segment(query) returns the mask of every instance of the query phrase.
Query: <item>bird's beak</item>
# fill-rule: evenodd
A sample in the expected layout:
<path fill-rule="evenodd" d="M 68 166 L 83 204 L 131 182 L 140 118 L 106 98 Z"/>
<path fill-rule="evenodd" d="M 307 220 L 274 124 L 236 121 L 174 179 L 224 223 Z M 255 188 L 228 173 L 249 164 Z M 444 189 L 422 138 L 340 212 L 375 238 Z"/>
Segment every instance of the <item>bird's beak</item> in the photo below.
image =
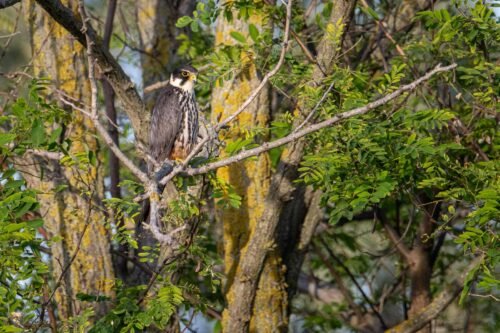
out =
<path fill-rule="evenodd" d="M 193 73 L 190 73 L 190 80 L 193 80 L 191 81 L 196 82 L 197 80 L 197 75 Z"/>

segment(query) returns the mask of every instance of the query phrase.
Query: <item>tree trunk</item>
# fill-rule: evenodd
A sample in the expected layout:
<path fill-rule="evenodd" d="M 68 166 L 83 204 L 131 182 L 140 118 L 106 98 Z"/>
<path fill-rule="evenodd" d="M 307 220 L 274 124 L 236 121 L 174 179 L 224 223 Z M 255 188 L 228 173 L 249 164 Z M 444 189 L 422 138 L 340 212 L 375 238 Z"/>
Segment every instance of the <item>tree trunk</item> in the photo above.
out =
<path fill-rule="evenodd" d="M 234 320 L 232 308 L 237 301 L 238 295 L 233 287 L 234 278 L 238 273 L 241 256 L 247 251 L 247 244 L 264 212 L 264 200 L 269 190 L 271 168 L 268 154 L 263 154 L 255 159 L 235 164 L 218 170 L 217 175 L 232 185 L 235 190 L 243 199 L 240 208 L 226 208 L 218 210 L 217 217 L 223 224 L 225 273 L 227 278 L 225 289 L 227 308 L 223 314 L 223 327 L 226 332 L 232 332 L 228 323 Z M 257 288 L 258 288 L 252 310 L 250 321 L 250 331 L 255 332 L 274 332 L 285 331 L 287 327 L 287 319 L 286 312 L 287 302 L 282 265 L 277 251 L 273 249 L 269 251 Z M 259 84 L 260 79 L 255 66 L 250 60 L 236 77 L 215 88 L 212 97 L 212 120 L 224 119 L 235 111 Z M 255 127 L 267 128 L 269 124 L 270 111 L 269 87 L 265 87 L 259 95 L 241 115 L 224 136 L 229 142 L 245 137 L 245 133 Z M 216 45 L 231 44 L 235 41 L 230 37 L 230 31 L 236 31 L 248 34 L 248 23 L 235 19 L 231 22 L 221 18 L 218 22 L 216 29 Z M 265 24 L 262 13 L 254 13 L 248 21 L 260 27 Z"/>
<path fill-rule="evenodd" d="M 433 265 L 431 258 L 434 242 L 434 238 L 431 238 L 434 230 L 434 221 L 438 218 L 440 210 L 440 204 L 433 204 L 426 196 L 422 196 L 422 202 L 424 202 L 424 206 L 422 210 L 424 214 L 420 223 L 415 246 L 410 252 L 409 269 L 409 275 L 411 283 L 411 302 L 409 314 L 411 319 L 426 308 L 430 304 L 432 299 L 431 294 L 431 284 Z M 421 333 L 432 333 L 432 327 L 430 323 L 417 332 Z"/>
<path fill-rule="evenodd" d="M 104 223 L 105 217 L 102 210 L 96 208 L 103 193 L 103 178 L 99 160 L 95 165 L 87 164 L 83 167 L 61 165 L 59 161 L 48 161 L 43 163 L 36 163 L 31 167 L 26 167 L 22 170 L 29 187 L 37 189 L 41 193 L 38 197 L 49 238 L 61 237 L 60 241 L 54 241 L 51 245 L 51 274 L 57 288 L 55 296 L 59 318 L 65 319 L 80 313 L 90 305 L 77 300 L 78 293 L 110 296 L 114 277 L 110 253 L 110 244 Z M 39 7 L 30 2 L 25 4 L 26 17 L 29 18 L 35 77 L 49 76 L 59 90 L 88 105 L 90 92 L 85 70 L 86 58 L 84 49 L 65 29 L 55 22 Z M 99 157 L 99 145 L 91 122 L 78 111 L 73 111 L 71 122 L 62 134 L 73 142 L 69 153 L 73 155 L 92 152 Z M 97 315 L 105 313 L 106 303 L 95 303 L 94 307 Z M 76 13 L 77 9 L 77 1 L 63 1 Z M 56 190 L 61 185 L 68 186 L 64 191 Z"/>
<path fill-rule="evenodd" d="M 268 192 L 264 200 L 264 211 L 248 241 L 245 249 L 239 257 L 238 267 L 235 271 L 231 293 L 231 300 L 226 311 L 225 331 L 234 333 L 248 331 L 253 305 L 264 264 L 272 251 L 272 245 L 275 240 L 276 232 L 281 212 L 286 202 L 292 198 L 295 187 L 292 182 L 297 176 L 297 167 L 304 153 L 304 140 L 299 140 L 287 146 L 283 153 L 276 172 L 272 177 Z M 341 0 L 335 2 L 332 11 L 327 28 L 328 33 L 323 37 L 318 47 L 317 65 L 313 72 L 311 84 L 316 85 L 320 84 L 325 75 L 329 73 L 341 48 L 342 42 L 355 6 L 356 0 Z M 308 111 L 303 108 L 305 101 L 299 101 L 302 111 Z M 339 35 L 338 39 L 332 38 L 333 34 Z M 302 114 L 299 110 L 295 114 Z M 298 119 L 298 124 L 302 119 Z"/>

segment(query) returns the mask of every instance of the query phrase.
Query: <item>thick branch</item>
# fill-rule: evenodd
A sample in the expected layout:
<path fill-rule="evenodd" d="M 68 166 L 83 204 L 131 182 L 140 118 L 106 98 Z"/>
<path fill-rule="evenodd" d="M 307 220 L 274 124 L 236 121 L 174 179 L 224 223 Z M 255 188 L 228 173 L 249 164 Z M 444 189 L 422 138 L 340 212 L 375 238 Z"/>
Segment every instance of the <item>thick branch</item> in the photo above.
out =
<path fill-rule="evenodd" d="M 103 75 L 113 87 L 115 92 L 122 102 L 123 107 L 131 122 L 137 139 L 143 143 L 147 143 L 147 133 L 149 126 L 149 114 L 146 109 L 141 98 L 137 92 L 133 84 L 120 66 L 106 48 L 104 47 L 102 42 L 90 25 L 88 24 L 87 34 L 90 41 L 93 43 L 92 54 Z M 61 25 L 83 45 L 87 47 L 86 35 L 81 31 L 83 22 L 74 15 L 70 9 L 65 6 L 58 0 L 36 0 L 37 3 L 57 22 Z"/>
<path fill-rule="evenodd" d="M 370 111 L 378 107 L 386 104 L 398 97 L 404 93 L 416 89 L 422 83 L 429 79 L 437 73 L 449 71 L 455 68 L 457 64 L 453 64 L 445 67 L 438 66 L 418 79 L 408 84 L 401 87 L 392 93 L 366 105 L 355 109 L 338 114 L 331 118 L 305 128 L 275 141 L 265 143 L 258 147 L 249 150 L 245 150 L 231 157 L 215 162 L 213 162 L 198 168 L 190 168 L 182 172 L 187 175 L 193 175 L 202 174 L 243 160 L 253 156 L 256 156 L 270 150 L 299 139 L 307 135 L 331 126 L 342 120 L 365 114 Z"/>
<path fill-rule="evenodd" d="M 386 333 L 413 333 L 426 326 L 431 321 L 439 316 L 458 295 L 459 295 L 463 288 L 466 275 L 473 270 L 474 270 L 478 263 L 482 261 L 483 257 L 478 257 L 469 265 L 470 269 L 462 274 L 452 282 L 451 286 L 446 289 L 442 292 L 427 306 L 421 311 L 411 318 L 386 331 Z"/>
<path fill-rule="evenodd" d="M 117 115 L 115 105 L 115 95 L 112 87 L 106 80 L 102 80 L 102 85 L 107 119 L 109 135 L 118 147 L 119 145 L 119 133 L 117 123 Z M 121 197 L 120 187 L 119 186 L 120 180 L 119 159 L 111 152 L 109 152 L 109 157 L 108 166 L 110 181 L 109 190 L 112 197 Z M 110 0 L 108 4 L 108 10 L 105 24 L 103 40 L 103 45 L 108 51 L 113 27 L 114 18 L 116 10 L 117 0 Z"/>

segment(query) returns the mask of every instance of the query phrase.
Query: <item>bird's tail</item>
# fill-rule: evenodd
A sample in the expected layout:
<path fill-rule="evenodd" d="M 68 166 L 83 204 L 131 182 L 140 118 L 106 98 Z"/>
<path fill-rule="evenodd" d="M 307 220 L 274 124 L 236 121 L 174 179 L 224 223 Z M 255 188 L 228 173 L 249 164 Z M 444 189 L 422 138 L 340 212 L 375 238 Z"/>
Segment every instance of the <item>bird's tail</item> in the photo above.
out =
<path fill-rule="evenodd" d="M 140 213 L 138 216 L 138 223 L 140 223 L 147 222 L 149 217 L 150 209 L 150 203 L 149 199 L 145 199 L 142 203 L 142 205 Z M 155 177 L 157 182 L 158 182 L 166 175 L 173 171 L 173 165 L 169 164 L 170 163 L 166 163 L 156 172 Z M 162 193 L 165 187 L 166 186 L 160 185 L 159 186 L 159 193 Z"/>
<path fill-rule="evenodd" d="M 137 223 L 140 224 L 144 222 L 146 223 L 148 221 L 150 210 L 150 202 L 149 197 L 142 202 L 141 210 L 138 216 Z"/>

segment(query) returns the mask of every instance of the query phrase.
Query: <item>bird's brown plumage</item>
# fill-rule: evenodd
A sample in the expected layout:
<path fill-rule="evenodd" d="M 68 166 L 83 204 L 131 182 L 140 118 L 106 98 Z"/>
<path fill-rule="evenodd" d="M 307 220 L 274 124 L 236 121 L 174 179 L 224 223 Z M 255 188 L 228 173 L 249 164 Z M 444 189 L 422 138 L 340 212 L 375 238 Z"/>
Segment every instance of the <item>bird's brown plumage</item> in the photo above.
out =
<path fill-rule="evenodd" d="M 193 82 L 196 78 L 197 70 L 190 66 L 184 66 L 173 72 L 169 84 L 160 92 L 152 112 L 150 134 L 150 151 L 151 155 L 157 162 L 161 163 L 166 159 L 174 160 L 185 159 L 188 155 L 196 142 L 198 134 L 198 112 L 192 88 Z"/>

